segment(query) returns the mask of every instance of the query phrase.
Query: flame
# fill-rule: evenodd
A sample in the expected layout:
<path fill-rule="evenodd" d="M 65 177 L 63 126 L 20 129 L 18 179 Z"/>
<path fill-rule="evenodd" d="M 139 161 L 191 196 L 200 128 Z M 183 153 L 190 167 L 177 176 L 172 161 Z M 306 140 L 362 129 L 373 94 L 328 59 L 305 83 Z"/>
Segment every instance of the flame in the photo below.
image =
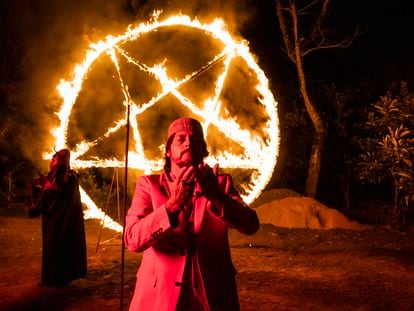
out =
<path fill-rule="evenodd" d="M 172 16 L 162 21 L 158 21 L 159 12 L 155 12 L 150 22 L 142 23 L 135 27 L 129 26 L 127 32 L 117 37 L 109 36 L 104 40 L 90 45 L 82 64 L 76 66 L 73 73 L 74 77 L 72 81 L 61 80 L 57 89 L 63 101 L 60 111 L 56 113 L 60 121 L 60 126 L 51 130 L 56 149 L 66 148 L 68 127 L 72 111 L 78 95 L 90 66 L 102 55 L 109 55 L 117 71 L 119 80 L 124 97 L 123 104 L 125 108 L 130 107 L 130 126 L 135 144 L 135 149 L 128 152 L 129 167 L 149 173 L 162 170 L 163 164 L 163 159 L 150 160 L 145 157 L 142 141 L 137 122 L 136 117 L 154 105 L 167 95 L 171 94 L 176 98 L 195 115 L 204 120 L 202 124 L 206 134 L 209 126 L 213 125 L 225 135 L 245 148 L 246 152 L 240 155 L 233 155 L 228 152 L 220 152 L 207 158 L 206 163 L 213 165 L 218 162 L 222 168 L 238 168 L 254 170 L 249 185 L 243 198 L 248 203 L 252 202 L 260 193 L 270 180 L 277 159 L 279 138 L 278 121 L 276 108 L 277 104 L 269 88 L 267 78 L 250 52 L 247 40 L 238 41 L 234 39 L 226 29 L 225 23 L 220 19 L 215 19 L 211 24 L 203 24 L 199 21 L 184 15 Z M 223 50 L 200 69 L 190 73 L 180 80 L 170 78 L 164 62 L 151 66 L 141 63 L 129 55 L 122 47 L 124 43 L 135 40 L 142 35 L 166 27 L 176 27 L 183 26 L 199 30 L 219 41 L 223 44 Z M 261 96 L 257 99 L 264 108 L 269 118 L 261 130 L 267 134 L 267 139 L 252 135 L 250 131 L 242 129 L 235 118 L 219 115 L 223 104 L 220 100 L 220 95 L 232 61 L 236 57 L 242 58 L 247 65 L 254 73 L 258 82 L 255 89 Z M 131 98 L 128 87 L 123 81 L 119 64 L 119 57 L 123 57 L 130 63 L 155 78 L 161 84 L 161 91 L 145 103 L 135 104 Z M 113 168 L 124 166 L 124 161 L 116 159 L 101 159 L 97 156 L 87 160 L 79 158 L 104 139 L 126 126 L 126 118 L 117 120 L 102 136 L 90 141 L 81 141 L 72 149 L 71 166 L 76 169 L 80 169 L 92 167 Z M 180 92 L 180 87 L 199 75 L 219 61 L 223 62 L 224 70 L 219 74 L 215 83 L 214 94 L 198 106 Z M 96 205 L 83 189 L 81 189 L 82 200 L 88 207 L 84 217 L 105 220 L 105 215 Z M 104 225 L 118 232 L 122 230 L 120 225 L 107 216 Z M 53 151 L 44 154 L 44 158 L 49 158 Z"/>
<path fill-rule="evenodd" d="M 87 220 L 89 218 L 100 219 L 102 224 L 103 224 L 108 228 L 113 230 L 117 232 L 122 232 L 122 227 L 120 224 L 113 220 L 109 217 L 100 209 L 99 209 L 93 201 L 81 187 L 80 188 L 81 198 L 82 202 L 89 208 L 84 212 L 84 216 Z"/>

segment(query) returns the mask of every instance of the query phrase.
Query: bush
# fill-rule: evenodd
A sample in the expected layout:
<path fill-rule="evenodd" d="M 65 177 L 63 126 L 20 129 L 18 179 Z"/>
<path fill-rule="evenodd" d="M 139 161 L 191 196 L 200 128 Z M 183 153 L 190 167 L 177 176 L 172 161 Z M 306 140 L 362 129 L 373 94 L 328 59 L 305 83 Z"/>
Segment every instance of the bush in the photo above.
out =
<path fill-rule="evenodd" d="M 413 175 L 414 169 L 413 165 L 414 157 L 414 94 L 409 94 L 407 83 L 402 82 L 398 88 L 391 87 L 385 96 L 380 97 L 379 101 L 369 106 L 367 113 L 367 120 L 365 124 L 365 135 L 358 141 L 362 151 L 358 158 L 356 168 L 356 175 L 361 182 L 380 183 L 390 178 L 393 189 L 393 203 L 391 213 L 391 223 L 398 229 L 402 228 L 406 223 L 407 216 L 413 207 L 414 199 L 414 179 Z"/>

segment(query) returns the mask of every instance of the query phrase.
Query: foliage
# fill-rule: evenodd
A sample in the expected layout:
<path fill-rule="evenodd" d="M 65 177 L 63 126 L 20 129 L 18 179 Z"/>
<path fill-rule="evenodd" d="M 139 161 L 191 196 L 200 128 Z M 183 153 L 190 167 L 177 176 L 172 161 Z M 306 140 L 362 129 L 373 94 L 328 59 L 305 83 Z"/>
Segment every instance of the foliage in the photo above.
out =
<path fill-rule="evenodd" d="M 280 159 L 284 166 L 284 173 L 282 172 L 278 178 L 280 179 L 282 187 L 287 187 L 303 194 L 309 161 L 309 153 L 312 146 L 313 134 L 311 122 L 307 116 L 304 108 L 298 106 L 297 102 L 292 102 L 290 110 L 285 112 L 283 117 L 280 121 L 280 125 L 283 135 L 281 138 L 281 148 L 284 146 L 285 150 L 281 149 Z"/>
<path fill-rule="evenodd" d="M 410 208 L 413 209 L 414 197 L 414 169 L 413 165 L 414 157 L 414 94 L 410 94 L 408 88 L 407 83 L 401 82 L 399 89 L 392 86 L 385 96 L 381 96 L 379 100 L 368 107 L 367 116 L 367 120 L 365 124 L 365 136 L 361 138 L 359 142 L 362 152 L 359 156 L 356 167 L 356 176 L 361 182 L 378 183 L 391 179 L 393 188 L 394 201 L 393 208 L 391 212 L 392 222 L 397 228 L 401 228 L 405 224 L 406 218 Z"/>
<path fill-rule="evenodd" d="M 321 175 L 321 186 L 318 193 L 318 198 L 328 204 L 347 211 L 356 206 L 361 194 L 361 188 L 359 183 L 354 183 L 351 175 L 355 160 L 360 152 L 360 150 L 355 143 L 361 135 L 361 127 L 358 125 L 366 121 L 366 114 L 364 108 L 367 104 L 376 100 L 383 92 L 384 86 L 373 79 L 363 79 L 355 83 L 338 86 L 336 83 L 329 83 L 321 84 L 316 95 L 328 127 L 327 136 L 326 148 L 323 159 L 323 163 Z"/>
<path fill-rule="evenodd" d="M 0 198 L 6 198 L 8 203 L 20 197 L 25 192 L 27 183 L 33 176 L 34 166 L 26 157 L 23 152 L 24 144 L 30 144 L 25 138 L 30 131 L 30 122 L 23 114 L 19 108 L 15 103 L 13 97 L 6 94 L 0 98 L 0 175 L 2 176 L 0 180 Z"/>
<path fill-rule="evenodd" d="M 85 188 L 85 189 L 92 198 L 92 199 L 98 203 L 98 205 L 102 207 L 106 205 L 108 198 L 110 187 L 106 181 L 102 177 L 97 170 L 93 169 L 83 170 L 80 174 L 80 185 Z M 114 192 L 112 190 L 111 197 L 114 197 Z"/>

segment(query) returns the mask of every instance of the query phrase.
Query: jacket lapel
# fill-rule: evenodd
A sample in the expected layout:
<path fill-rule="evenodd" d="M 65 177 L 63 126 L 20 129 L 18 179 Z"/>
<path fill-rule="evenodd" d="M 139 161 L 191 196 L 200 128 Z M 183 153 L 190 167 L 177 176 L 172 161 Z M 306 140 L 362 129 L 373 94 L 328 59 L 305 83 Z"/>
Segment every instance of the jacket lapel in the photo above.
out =
<path fill-rule="evenodd" d="M 201 190 L 199 184 L 197 183 L 195 187 L 194 196 L 194 233 L 198 233 L 200 229 L 204 215 L 206 206 L 208 201 L 205 197 L 201 195 Z"/>

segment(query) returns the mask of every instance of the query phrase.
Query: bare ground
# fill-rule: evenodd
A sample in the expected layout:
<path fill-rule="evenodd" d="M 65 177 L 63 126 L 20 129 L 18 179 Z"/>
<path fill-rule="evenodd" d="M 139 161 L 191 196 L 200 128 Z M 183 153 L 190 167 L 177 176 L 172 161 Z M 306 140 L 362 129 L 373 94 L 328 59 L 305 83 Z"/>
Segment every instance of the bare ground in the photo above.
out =
<path fill-rule="evenodd" d="M 277 310 L 414 310 L 414 231 L 402 234 L 379 226 L 363 231 L 335 229 L 331 230 L 289 229 L 263 224 L 261 230 L 253 236 L 246 237 L 232 231 L 230 235 L 234 263 L 238 271 L 237 277 L 241 309 L 258 311 Z M 39 286 L 41 251 L 41 228 L 40 219 L 29 219 L 21 215 L 15 215 L 2 211 L 0 215 L 0 310 L 121 310 L 120 296 L 122 247 L 119 235 L 111 230 L 103 229 L 96 220 L 85 220 L 88 250 L 88 277 L 61 288 L 44 288 Z M 133 254 L 125 250 L 124 285 L 122 309 L 126 310 L 134 287 L 135 275 L 140 259 L 140 254 Z"/>

